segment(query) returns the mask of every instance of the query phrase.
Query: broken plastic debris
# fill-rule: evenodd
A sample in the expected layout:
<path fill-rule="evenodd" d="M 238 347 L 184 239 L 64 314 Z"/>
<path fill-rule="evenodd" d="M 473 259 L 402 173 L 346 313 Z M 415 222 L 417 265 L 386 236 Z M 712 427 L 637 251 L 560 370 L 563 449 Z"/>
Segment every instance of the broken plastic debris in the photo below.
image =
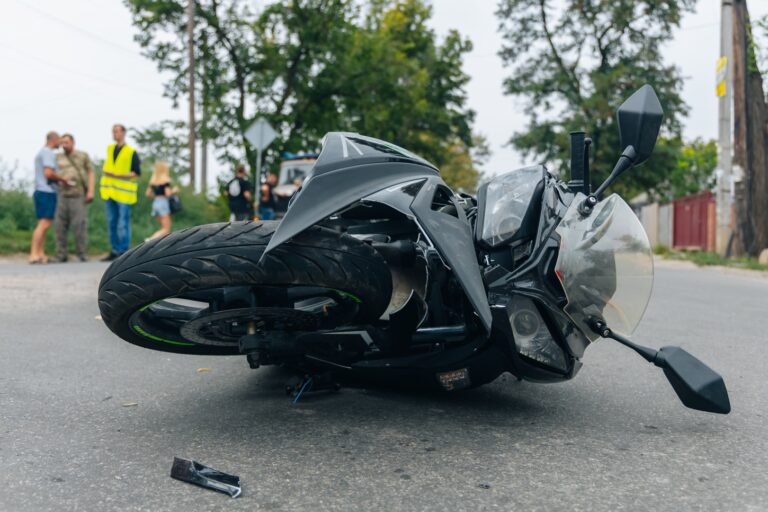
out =
<path fill-rule="evenodd" d="M 138 402 L 124 402 L 123 404 L 122 402 L 122 407 L 131 407 L 138 406 Z"/>
<path fill-rule="evenodd" d="M 240 480 L 239 476 L 227 474 L 194 461 L 175 457 L 174 458 L 170 476 L 175 479 L 227 494 L 234 499 L 241 494 Z"/>
<path fill-rule="evenodd" d="M 210 372 L 210 368 L 206 368 L 205 367 L 201 368 L 198 368 L 196 371 L 199 373 L 206 372 Z"/>

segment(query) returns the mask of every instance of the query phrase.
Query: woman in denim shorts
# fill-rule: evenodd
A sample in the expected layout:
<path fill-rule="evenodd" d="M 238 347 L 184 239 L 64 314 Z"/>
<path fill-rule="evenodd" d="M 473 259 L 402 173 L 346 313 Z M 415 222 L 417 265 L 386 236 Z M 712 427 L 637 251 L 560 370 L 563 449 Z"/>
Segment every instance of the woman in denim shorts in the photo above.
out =
<path fill-rule="evenodd" d="M 148 238 L 144 241 L 161 237 L 171 233 L 172 223 L 169 199 L 172 195 L 178 192 L 178 189 L 172 187 L 169 174 L 169 167 L 167 162 L 163 161 L 156 161 L 146 192 L 146 196 L 153 199 L 151 215 L 157 219 L 161 227 Z"/>

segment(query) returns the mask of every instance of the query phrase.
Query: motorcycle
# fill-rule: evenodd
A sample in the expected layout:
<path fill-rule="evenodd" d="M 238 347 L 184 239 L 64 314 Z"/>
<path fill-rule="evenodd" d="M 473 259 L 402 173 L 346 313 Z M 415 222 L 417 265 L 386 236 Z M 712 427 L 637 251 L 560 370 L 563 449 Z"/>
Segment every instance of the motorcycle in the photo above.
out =
<path fill-rule="evenodd" d="M 664 113 L 654 90 L 646 84 L 616 111 L 622 152 L 610 176 L 594 192 L 589 181 L 589 140 L 582 131 L 571 134 L 571 180 L 562 182 L 540 164 L 500 175 L 480 186 L 476 197 L 452 191 L 432 164 L 398 146 L 359 134 L 336 132 L 326 134 L 319 157 L 280 222 L 234 222 L 193 227 L 139 245 L 113 262 L 101 279 L 98 303 L 104 323 L 119 337 L 140 347 L 183 354 L 244 355 L 252 368 L 282 364 L 301 377 L 288 387 L 294 394 L 356 382 L 429 387 L 451 391 L 484 385 L 507 371 L 520 379 L 552 383 L 572 379 L 581 368 L 586 347 L 601 338 L 616 340 L 663 370 L 684 406 L 726 415 L 731 408 L 722 377 L 680 347 L 650 349 L 628 339 L 644 314 L 653 284 L 653 258 L 645 230 L 629 206 L 617 195 L 603 193 L 623 173 L 651 157 Z"/>

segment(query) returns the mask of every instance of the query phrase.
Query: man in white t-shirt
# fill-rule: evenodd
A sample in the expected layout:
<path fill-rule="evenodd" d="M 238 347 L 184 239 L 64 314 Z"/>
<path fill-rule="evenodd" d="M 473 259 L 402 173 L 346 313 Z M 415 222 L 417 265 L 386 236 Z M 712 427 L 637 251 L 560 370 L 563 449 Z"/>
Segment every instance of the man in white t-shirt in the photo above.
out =
<path fill-rule="evenodd" d="M 37 220 L 37 224 L 32 235 L 29 262 L 33 264 L 47 263 L 48 260 L 44 250 L 46 233 L 52 224 L 56 210 L 57 190 L 59 186 L 69 186 L 66 179 L 57 174 L 58 169 L 54 150 L 59 147 L 59 134 L 51 130 L 46 137 L 46 144 L 37 154 L 35 158 L 35 190 L 33 196 Z"/>

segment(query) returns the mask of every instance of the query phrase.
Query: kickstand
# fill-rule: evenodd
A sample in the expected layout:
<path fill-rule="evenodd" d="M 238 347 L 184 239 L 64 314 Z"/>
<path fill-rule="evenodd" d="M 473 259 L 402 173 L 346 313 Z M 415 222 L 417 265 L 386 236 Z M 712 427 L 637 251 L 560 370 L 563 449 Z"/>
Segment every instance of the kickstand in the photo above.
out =
<path fill-rule="evenodd" d="M 305 394 L 309 392 L 328 391 L 338 391 L 341 386 L 333 378 L 330 372 L 310 375 L 308 374 L 291 379 L 286 385 L 286 395 L 293 397 L 293 404 L 297 404 Z"/>

